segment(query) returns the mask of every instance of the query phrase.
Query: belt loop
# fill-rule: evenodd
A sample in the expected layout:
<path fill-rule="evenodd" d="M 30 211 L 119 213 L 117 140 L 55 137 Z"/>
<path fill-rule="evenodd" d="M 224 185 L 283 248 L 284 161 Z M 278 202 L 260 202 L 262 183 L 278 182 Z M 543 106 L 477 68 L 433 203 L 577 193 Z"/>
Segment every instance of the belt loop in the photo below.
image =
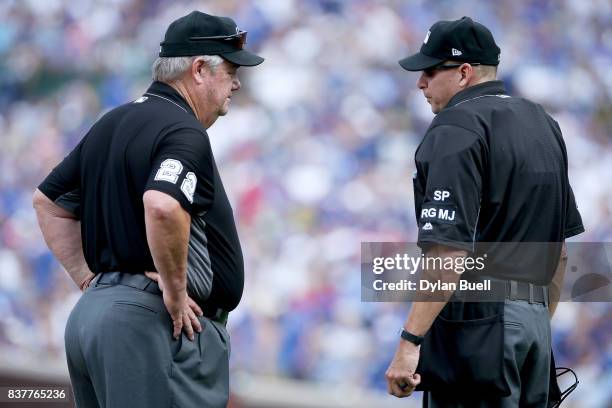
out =
<path fill-rule="evenodd" d="M 529 298 L 528 300 L 530 304 L 533 304 L 534 302 L 534 287 L 532 283 L 530 283 L 528 284 L 529 294 Z"/>
<path fill-rule="evenodd" d="M 543 293 L 544 303 L 545 307 L 548 307 L 549 303 L 549 288 L 547 287 L 543 287 Z"/>
<path fill-rule="evenodd" d="M 104 276 L 104 272 L 99 272 L 97 276 L 93 279 L 97 279 L 96 280 L 94 287 L 97 287 L 100 283 L 100 279 L 101 281 L 103 274 Z"/>
<path fill-rule="evenodd" d="M 509 280 L 510 286 L 510 294 L 509 298 L 513 301 L 517 299 L 518 285 L 516 281 L 512 280 L 510 282 Z"/>
<path fill-rule="evenodd" d="M 153 280 L 149 278 L 145 275 L 144 275 L 148 280 L 141 289 L 147 291 L 147 288 L 152 284 L 150 283 L 154 282 Z"/>

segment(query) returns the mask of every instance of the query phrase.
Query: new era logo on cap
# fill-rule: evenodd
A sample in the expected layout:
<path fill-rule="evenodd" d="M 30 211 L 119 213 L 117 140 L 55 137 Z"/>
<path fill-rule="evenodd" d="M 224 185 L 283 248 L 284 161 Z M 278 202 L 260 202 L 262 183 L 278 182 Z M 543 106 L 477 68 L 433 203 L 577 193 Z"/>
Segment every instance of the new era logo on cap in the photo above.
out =
<path fill-rule="evenodd" d="M 456 60 L 461 62 L 474 63 L 485 65 L 498 65 L 500 51 L 490 31 L 484 26 L 466 16 L 458 20 L 450 21 L 437 21 L 429 30 L 419 52 L 409 57 L 402 59 L 399 63 L 405 69 L 411 71 L 419 71 L 428 69 L 440 64 L 447 60 Z"/>

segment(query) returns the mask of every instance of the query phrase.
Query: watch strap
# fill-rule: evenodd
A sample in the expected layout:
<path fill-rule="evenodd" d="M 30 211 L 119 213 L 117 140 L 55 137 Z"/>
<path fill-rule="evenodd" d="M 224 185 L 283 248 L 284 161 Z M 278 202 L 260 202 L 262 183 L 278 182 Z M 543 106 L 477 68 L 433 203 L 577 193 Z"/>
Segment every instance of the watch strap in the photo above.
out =
<path fill-rule="evenodd" d="M 415 335 L 407 331 L 406 329 L 402 328 L 401 332 L 400 334 L 401 338 L 418 346 L 419 345 L 423 342 L 424 337 Z"/>

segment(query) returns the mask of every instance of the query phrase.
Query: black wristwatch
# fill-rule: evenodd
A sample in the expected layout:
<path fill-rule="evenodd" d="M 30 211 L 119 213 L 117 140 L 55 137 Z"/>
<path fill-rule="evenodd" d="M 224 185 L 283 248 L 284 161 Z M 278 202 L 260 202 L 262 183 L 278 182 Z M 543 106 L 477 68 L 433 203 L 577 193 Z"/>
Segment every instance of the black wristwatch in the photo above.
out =
<path fill-rule="evenodd" d="M 423 342 L 424 337 L 423 336 L 419 336 L 412 334 L 402 327 L 400 334 L 401 338 L 418 346 L 419 345 Z"/>

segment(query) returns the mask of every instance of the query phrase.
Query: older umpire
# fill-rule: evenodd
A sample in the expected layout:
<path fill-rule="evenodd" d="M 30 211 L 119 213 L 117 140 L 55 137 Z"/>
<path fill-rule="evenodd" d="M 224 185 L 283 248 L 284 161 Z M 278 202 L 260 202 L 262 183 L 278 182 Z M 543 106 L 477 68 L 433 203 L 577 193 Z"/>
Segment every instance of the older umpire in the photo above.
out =
<path fill-rule="evenodd" d="M 487 276 L 502 295 L 498 302 L 463 302 L 452 289 L 445 292 L 439 301 L 415 302 L 404 325 L 395 355 L 386 373 L 389 392 L 398 397 L 408 397 L 417 386 L 425 391 L 424 407 L 547 407 L 551 364 L 550 316 L 554 313 L 565 265 L 565 239 L 584 231 L 568 179 L 567 153 L 558 124 L 537 103 L 507 95 L 502 82 L 495 80 L 500 50 L 488 28 L 467 17 L 454 21 L 439 21 L 430 28 L 419 52 L 398 62 L 407 71 L 423 71 L 416 83 L 436 115 L 415 154 L 416 172 L 414 183 L 419 245 L 428 256 L 460 259 L 483 252 L 478 248 L 486 248 L 490 256 Z M 445 282 L 457 282 L 459 276 L 452 271 L 434 271 Z M 484 276 L 471 276 L 476 281 Z"/>
<path fill-rule="evenodd" d="M 153 66 L 153 83 L 141 97 L 111 111 L 98 120 L 77 146 L 41 183 L 34 197 L 34 205 L 45 240 L 75 282 L 85 291 L 69 317 L 65 335 L 69 371 L 78 407 L 226 407 L 229 391 L 229 340 L 225 325 L 228 312 L 237 306 L 243 291 L 243 259 L 231 208 L 215 163 L 206 129 L 228 111 L 232 93 L 240 89 L 237 67 L 259 65 L 264 59 L 244 50 L 246 32 L 239 29 L 233 20 L 195 11 L 171 23 L 167 31 L 159 55 Z"/>

